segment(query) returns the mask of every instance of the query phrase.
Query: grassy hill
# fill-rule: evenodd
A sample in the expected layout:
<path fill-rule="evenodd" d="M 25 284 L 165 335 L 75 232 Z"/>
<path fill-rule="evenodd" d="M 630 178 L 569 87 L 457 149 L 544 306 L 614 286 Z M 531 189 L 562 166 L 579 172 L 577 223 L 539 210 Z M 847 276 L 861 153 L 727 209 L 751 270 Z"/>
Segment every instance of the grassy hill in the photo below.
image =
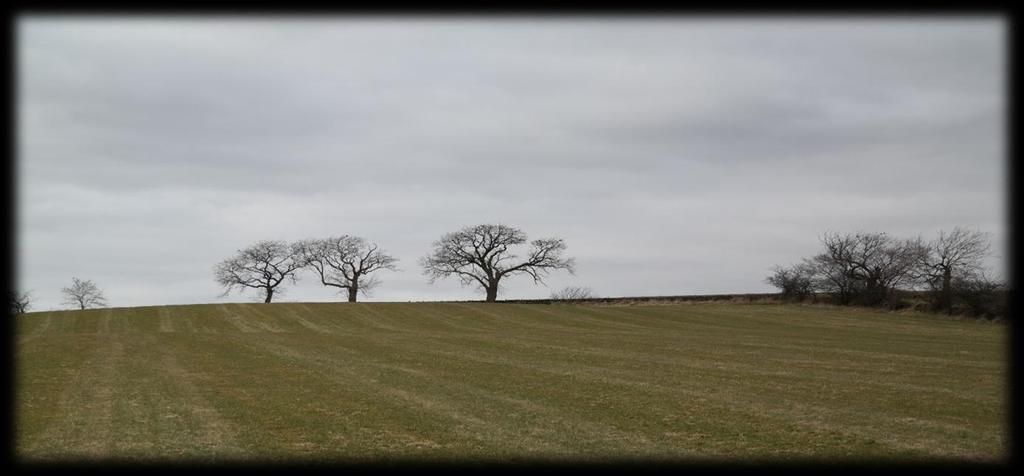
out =
<path fill-rule="evenodd" d="M 818 458 L 1004 460 L 1008 450 L 1008 329 L 1005 325 L 821 306 L 719 304 L 628 306 L 449 303 L 289 303 L 171 306 L 32 313 L 16 318 L 15 453 L 23 461 L 108 458 L 144 460 L 193 459 L 225 461 L 282 460 L 448 459 L 469 460 L 655 458 L 768 460 Z"/>

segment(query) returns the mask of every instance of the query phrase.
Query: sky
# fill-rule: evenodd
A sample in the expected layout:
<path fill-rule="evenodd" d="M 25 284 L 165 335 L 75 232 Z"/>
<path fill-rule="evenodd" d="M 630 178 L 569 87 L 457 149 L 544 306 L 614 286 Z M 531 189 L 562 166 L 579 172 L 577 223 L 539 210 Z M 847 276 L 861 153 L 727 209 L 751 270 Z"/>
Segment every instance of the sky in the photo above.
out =
<path fill-rule="evenodd" d="M 417 262 L 443 234 L 481 223 L 501 223 L 521 229 L 531 238 L 564 238 L 577 272 L 554 271 L 540 287 L 527 276 L 507 278 L 499 298 L 544 298 L 564 286 L 587 286 L 599 297 L 772 292 L 764 280 L 775 265 L 787 265 L 819 252 L 822 233 L 863 231 L 929 239 L 957 225 L 992 233 L 994 253 L 987 263 L 996 275 L 1006 274 L 1005 21 L 999 17 L 596 17 L 404 17 L 64 16 L 24 15 L 17 20 L 16 276 L 21 289 L 33 292 L 33 310 L 63 309 L 61 290 L 75 277 L 94 280 L 113 307 L 260 300 L 255 292 L 222 296 L 212 267 L 257 240 L 295 240 L 348 234 L 367 238 L 398 259 L 398 270 L 375 274 L 383 282 L 365 301 L 483 299 L 483 292 L 452 279 L 429 283 Z M 336 301 L 346 299 L 308 272 L 274 301 Z"/>

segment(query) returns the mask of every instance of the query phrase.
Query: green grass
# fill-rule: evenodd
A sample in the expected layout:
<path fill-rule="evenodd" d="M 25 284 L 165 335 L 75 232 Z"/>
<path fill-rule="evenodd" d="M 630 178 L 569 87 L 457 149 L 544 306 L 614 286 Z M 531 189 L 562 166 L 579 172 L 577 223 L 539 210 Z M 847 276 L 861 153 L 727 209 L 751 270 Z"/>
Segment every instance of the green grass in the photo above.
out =
<path fill-rule="evenodd" d="M 612 458 L 779 461 L 815 459 L 916 461 L 922 459 L 1004 462 L 1008 452 L 1008 330 L 1006 325 L 820 306 L 717 304 L 625 306 L 431 303 L 393 304 L 310 303 L 197 305 L 31 313 L 17 318 L 15 452 L 20 461 L 104 460 L 202 460 L 207 461 L 322 460 L 606 460 Z"/>

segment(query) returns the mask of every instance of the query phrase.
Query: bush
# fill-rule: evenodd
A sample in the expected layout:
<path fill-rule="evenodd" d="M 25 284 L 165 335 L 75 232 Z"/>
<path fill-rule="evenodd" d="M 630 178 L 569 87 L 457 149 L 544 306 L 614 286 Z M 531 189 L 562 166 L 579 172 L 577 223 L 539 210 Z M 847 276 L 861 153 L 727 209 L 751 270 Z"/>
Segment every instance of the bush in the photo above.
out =
<path fill-rule="evenodd" d="M 1008 291 L 1003 283 L 991 280 L 983 276 L 978 278 L 968 279 L 955 279 L 952 284 L 954 309 L 960 313 L 972 316 L 992 319 L 1002 317 L 1008 317 L 1007 309 L 1008 305 Z"/>
<path fill-rule="evenodd" d="M 765 282 L 779 289 L 782 300 L 801 302 L 813 295 L 813 276 L 811 270 L 804 266 L 796 265 L 789 268 L 776 267 L 772 275 L 768 276 L 765 280 Z"/>
<path fill-rule="evenodd" d="M 586 287 L 570 286 L 562 289 L 551 294 L 551 299 L 559 301 L 576 301 L 586 299 L 591 299 L 596 297 L 591 289 Z"/>

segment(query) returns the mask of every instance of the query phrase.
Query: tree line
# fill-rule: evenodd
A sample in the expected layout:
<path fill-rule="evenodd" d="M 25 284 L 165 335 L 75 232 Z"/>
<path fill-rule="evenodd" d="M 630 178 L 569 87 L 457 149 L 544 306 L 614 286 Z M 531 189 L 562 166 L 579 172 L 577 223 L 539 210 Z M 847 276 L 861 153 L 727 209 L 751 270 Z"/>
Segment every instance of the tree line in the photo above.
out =
<path fill-rule="evenodd" d="M 949 314 L 956 312 L 975 316 L 994 317 L 1006 315 L 1006 284 L 989 276 L 983 266 L 983 261 L 990 253 L 991 244 L 989 234 L 957 227 L 950 232 L 942 231 L 934 239 L 926 241 L 920 237 L 900 239 L 884 233 L 827 233 L 820 237 L 821 249 L 819 253 L 787 267 L 777 266 L 766 279 L 767 283 L 779 289 L 784 300 L 804 301 L 823 294 L 835 304 L 898 308 L 908 306 L 908 292 L 917 291 L 923 293 L 931 309 Z"/>
<path fill-rule="evenodd" d="M 358 236 L 342 235 L 319 239 L 306 239 L 291 243 L 272 240 L 259 241 L 217 264 L 213 270 L 215 281 L 224 288 L 223 297 L 234 291 L 255 290 L 261 294 L 265 303 L 269 303 L 284 291 L 284 285 L 297 283 L 300 271 L 311 271 L 323 286 L 336 288 L 347 296 L 348 302 L 356 302 L 358 294 L 366 295 L 382 283 L 374 274 L 383 270 L 397 270 L 398 259 L 388 254 L 377 244 Z M 513 253 L 528 241 L 527 235 L 521 230 L 503 224 L 483 224 L 469 227 L 444 235 L 433 243 L 432 251 L 418 261 L 431 284 L 441 278 L 456 277 L 465 285 L 477 285 L 485 294 L 485 302 L 495 302 L 500 288 L 507 278 L 518 275 L 529 275 L 536 284 L 543 284 L 543 277 L 553 270 L 563 269 L 574 273 L 574 260 L 563 256 L 566 246 L 563 239 L 551 238 L 530 241 L 524 259 Z M 61 289 L 66 298 L 64 302 L 80 309 L 106 306 L 106 300 L 102 292 L 92 281 L 73 278 L 72 287 Z M 30 293 L 10 292 L 10 314 L 23 314 L 30 305 Z M 566 288 L 564 300 L 578 300 L 591 292 L 587 288 Z"/>
<path fill-rule="evenodd" d="M 224 289 L 224 296 L 235 290 L 254 289 L 261 293 L 265 303 L 270 303 L 275 295 L 281 293 L 283 283 L 296 283 L 301 270 L 311 270 L 324 286 L 336 287 L 347 294 L 349 302 L 356 302 L 360 293 L 366 294 L 381 283 L 372 273 L 383 270 L 395 270 L 398 259 L 384 252 L 377 244 L 360 237 L 344 235 L 337 237 L 301 240 L 293 243 L 281 241 L 261 241 L 238 251 L 236 255 L 217 264 L 214 269 L 214 278 Z M 529 275 L 536 284 L 543 284 L 543 277 L 553 270 L 564 269 L 573 274 L 574 259 L 563 257 L 566 246 L 562 239 L 554 238 L 532 240 L 523 259 L 514 254 L 515 248 L 528 242 L 527 235 L 521 230 L 502 224 L 483 224 L 467 227 L 444 235 L 434 243 L 430 253 L 420 258 L 419 263 L 431 283 L 443 278 L 457 277 L 463 285 L 477 286 L 485 292 L 485 302 L 495 302 L 503 279 L 518 275 Z"/>
<path fill-rule="evenodd" d="M 898 308 L 908 306 L 908 291 L 923 293 L 931 310 L 990 317 L 1005 316 L 1007 285 L 988 276 L 982 265 L 991 248 L 989 234 L 957 227 L 950 232 L 941 231 L 934 240 L 900 239 L 884 233 L 826 233 L 820 239 L 822 250 L 788 267 L 777 266 L 765 281 L 778 289 L 784 301 L 818 300 L 822 296 L 836 304 Z M 307 239 L 294 242 L 263 240 L 239 251 L 214 267 L 214 280 L 224 288 L 223 297 L 236 290 L 257 290 L 268 304 L 285 290 L 284 285 L 297 283 L 300 271 L 311 271 L 323 286 L 336 288 L 354 303 L 360 294 L 366 295 L 382 283 L 375 274 L 383 270 L 397 271 L 397 259 L 372 242 L 357 236 L 343 235 L 319 239 Z M 567 244 L 559 238 L 529 240 L 523 231 L 503 224 L 480 224 L 446 234 L 432 244 L 432 250 L 418 261 L 429 282 L 451 277 L 483 291 L 486 302 L 495 302 L 503 282 L 514 275 L 527 275 L 538 285 L 551 271 L 563 269 L 574 275 L 575 259 L 564 256 Z M 106 297 L 93 281 L 74 278 L 71 286 L 63 288 L 64 302 L 79 309 L 106 306 Z M 552 293 L 552 299 L 570 302 L 594 297 L 590 288 L 570 287 Z M 30 307 L 31 293 L 10 292 L 10 314 L 22 314 Z M 528 243 L 522 258 L 514 253 Z"/>

